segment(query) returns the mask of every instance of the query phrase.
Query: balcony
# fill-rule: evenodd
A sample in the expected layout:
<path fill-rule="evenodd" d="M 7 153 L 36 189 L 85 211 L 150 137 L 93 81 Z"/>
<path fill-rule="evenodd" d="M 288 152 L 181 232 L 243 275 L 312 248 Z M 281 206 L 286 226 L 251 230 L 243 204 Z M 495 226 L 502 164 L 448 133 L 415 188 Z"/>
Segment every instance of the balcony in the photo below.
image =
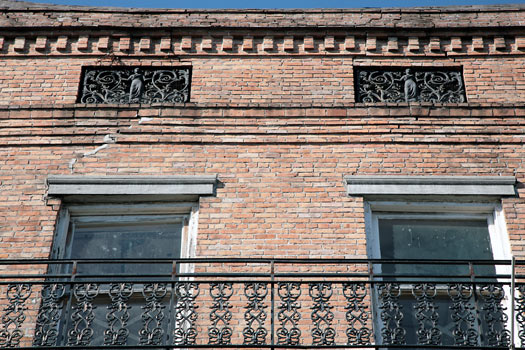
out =
<path fill-rule="evenodd" d="M 500 349 L 519 348 L 525 344 L 525 261 L 475 261 L 320 259 L 181 259 L 177 260 L 13 260 L 1 262 L 0 299 L 0 347 L 30 349 L 190 349 L 195 348 L 308 349 L 323 348 L 426 349 Z"/>

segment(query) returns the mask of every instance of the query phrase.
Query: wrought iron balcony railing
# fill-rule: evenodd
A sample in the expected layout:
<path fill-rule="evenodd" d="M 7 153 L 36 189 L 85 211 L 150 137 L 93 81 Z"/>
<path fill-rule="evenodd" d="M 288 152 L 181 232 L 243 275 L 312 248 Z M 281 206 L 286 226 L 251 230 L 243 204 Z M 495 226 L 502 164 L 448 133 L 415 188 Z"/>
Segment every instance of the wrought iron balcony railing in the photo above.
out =
<path fill-rule="evenodd" d="M 336 260 L 306 259 L 183 259 L 177 260 L 5 260 L 0 265 L 0 348 L 47 349 L 114 349 L 245 348 L 260 349 L 369 348 L 494 349 L 525 348 L 525 261 Z"/>

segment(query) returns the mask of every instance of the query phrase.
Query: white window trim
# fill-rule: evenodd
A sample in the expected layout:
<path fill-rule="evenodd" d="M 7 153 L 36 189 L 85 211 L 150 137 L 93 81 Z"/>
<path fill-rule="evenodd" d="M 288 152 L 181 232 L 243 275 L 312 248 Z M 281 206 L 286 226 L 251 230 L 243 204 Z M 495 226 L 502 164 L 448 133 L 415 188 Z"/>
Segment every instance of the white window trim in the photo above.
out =
<path fill-rule="evenodd" d="M 404 201 L 365 201 L 365 226 L 367 238 L 367 253 L 370 258 L 380 258 L 379 246 L 378 217 L 401 217 L 406 218 L 411 217 L 424 218 L 486 218 L 493 252 L 494 260 L 500 260 L 511 259 L 510 242 L 508 234 L 501 204 L 496 202 L 478 203 L 442 202 Z M 507 273 L 510 271 L 504 266 L 497 266 L 497 273 Z"/>
<path fill-rule="evenodd" d="M 365 201 L 365 227 L 367 239 L 367 253 L 370 258 L 380 258 L 378 220 L 380 218 L 459 218 L 463 219 L 474 218 L 486 218 L 492 250 L 494 260 L 510 260 L 512 256 L 510 248 L 510 242 L 506 227 L 502 205 L 498 202 L 492 202 L 482 203 L 405 201 Z M 510 296 L 511 290 L 507 285 L 504 290 L 506 296 L 504 302 L 505 312 L 509 320 L 511 319 Z M 374 328 L 381 329 L 380 320 L 377 314 L 376 304 L 378 305 L 377 295 L 374 295 Z M 500 265 L 496 267 L 496 274 L 511 274 L 511 266 Z M 380 266 L 375 266 L 376 272 L 381 273 Z M 518 332 L 517 323 L 513 331 Z M 510 320 L 507 325 L 510 330 L 511 325 Z M 382 338 L 379 332 L 377 337 Z"/>
<path fill-rule="evenodd" d="M 71 217 L 75 217 L 82 221 L 89 220 L 98 220 L 105 216 L 111 217 L 118 216 L 151 216 L 160 215 L 182 220 L 183 225 L 180 250 L 182 259 L 194 257 L 196 253 L 196 245 L 198 225 L 198 216 L 199 208 L 198 203 L 132 203 L 125 204 L 108 204 L 104 205 L 100 204 L 65 204 L 60 213 L 58 224 L 55 234 L 52 253 L 53 258 L 63 258 L 66 240 Z M 182 264 L 180 273 L 188 273 L 193 271 L 193 264 Z"/>

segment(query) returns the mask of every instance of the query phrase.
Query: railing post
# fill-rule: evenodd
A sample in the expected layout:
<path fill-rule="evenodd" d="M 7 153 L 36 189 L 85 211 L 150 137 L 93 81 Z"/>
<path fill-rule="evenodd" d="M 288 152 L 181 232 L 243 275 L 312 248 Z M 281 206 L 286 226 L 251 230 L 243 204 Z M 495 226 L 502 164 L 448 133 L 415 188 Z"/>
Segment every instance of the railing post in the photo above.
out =
<path fill-rule="evenodd" d="M 169 341 L 172 336 L 174 327 L 176 322 L 176 318 L 177 316 L 175 311 L 174 313 L 175 303 L 175 282 L 177 271 L 177 261 L 173 259 L 172 263 L 171 280 L 170 286 L 171 284 L 171 291 L 169 308 L 168 315 L 168 327 L 166 337 L 166 344 L 169 344 Z M 174 343 L 172 340 L 172 344 Z"/>
<path fill-rule="evenodd" d="M 72 301 L 74 296 L 74 292 L 75 285 L 74 283 L 77 271 L 78 265 L 77 267 L 78 263 L 75 259 L 73 262 L 71 275 L 70 280 L 72 282 L 69 287 L 69 295 L 67 301 L 65 312 L 64 332 L 60 332 L 60 337 L 62 337 L 63 341 L 59 338 L 57 340 L 57 344 L 67 344 L 68 340 L 67 333 L 69 328 L 70 318 L 70 313 L 72 306 Z"/>
<path fill-rule="evenodd" d="M 511 296 L 511 320 L 510 324 L 511 330 L 511 349 L 514 350 L 515 348 L 515 258 L 516 257 L 512 256 L 511 261 L 511 292 L 510 290 Z"/>
<path fill-rule="evenodd" d="M 271 332 L 271 350 L 274 350 L 275 340 L 275 332 L 274 328 L 275 322 L 275 287 L 274 289 L 275 283 L 275 271 L 274 260 L 272 259 L 270 263 L 271 264 L 270 268 L 271 268 L 271 318 L 271 326 L 270 324 Z"/>
<path fill-rule="evenodd" d="M 375 286 L 372 282 L 374 279 L 374 273 L 373 264 L 369 259 L 367 262 L 368 271 L 369 289 L 369 290 L 371 301 L 371 310 L 372 316 L 375 312 L 375 304 L 374 300 L 375 296 L 374 290 Z M 375 340 L 375 336 L 374 331 L 376 331 L 374 325 L 375 327 L 375 323 L 372 319 L 372 325 L 371 323 L 372 329 L 372 339 L 371 344 L 376 342 Z M 377 350 L 382 349 L 379 347 L 374 347 L 375 350 Z M 365 288 L 366 290 L 366 286 L 365 284 Z"/>

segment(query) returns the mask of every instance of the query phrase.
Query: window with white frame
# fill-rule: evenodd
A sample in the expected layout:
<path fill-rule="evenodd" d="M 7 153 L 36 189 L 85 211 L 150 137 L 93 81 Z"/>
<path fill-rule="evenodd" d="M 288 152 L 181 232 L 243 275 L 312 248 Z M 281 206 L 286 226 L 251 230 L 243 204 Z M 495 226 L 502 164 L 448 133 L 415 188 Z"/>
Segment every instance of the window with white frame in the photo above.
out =
<path fill-rule="evenodd" d="M 493 260 L 510 258 L 509 243 L 502 211 L 500 204 L 496 202 L 478 203 L 443 202 L 400 202 L 370 201 L 365 204 L 368 226 L 367 248 L 369 257 L 380 259 L 422 259 L 451 260 Z M 400 274 L 413 274 L 417 276 L 443 274 L 466 274 L 470 273 L 453 266 L 415 265 L 392 265 L 382 267 L 383 273 Z M 486 274 L 495 273 L 494 267 L 486 267 Z"/>
<path fill-rule="evenodd" d="M 71 305 L 63 308 L 64 312 L 58 326 L 60 330 L 58 344 L 71 345 L 89 344 L 94 345 L 149 345 L 162 344 L 167 337 L 169 324 L 174 322 L 163 309 L 170 304 L 172 290 L 169 283 L 172 273 L 181 273 L 181 265 L 173 266 L 172 260 L 194 256 L 195 222 L 198 206 L 188 203 L 183 207 L 180 202 L 174 207 L 167 203 L 130 203 L 108 205 L 65 205 L 60 218 L 65 221 L 58 224 L 63 230 L 57 232 L 54 244 L 54 258 L 75 261 L 75 265 L 65 263 L 58 272 L 73 275 L 76 282 L 64 295 L 63 302 Z"/>
<path fill-rule="evenodd" d="M 199 196 L 214 195 L 217 180 L 216 176 L 170 177 L 95 177 L 62 176 L 48 178 L 48 195 L 60 197 L 63 203 L 58 217 L 51 258 L 59 259 L 49 267 L 50 280 L 42 290 L 43 298 L 35 332 L 34 343 L 40 346 L 58 346 L 165 345 L 169 338 L 171 344 L 183 343 L 191 340 L 193 326 L 189 317 L 184 324 L 178 321 L 172 310 L 177 308 L 177 291 L 175 286 L 179 273 L 190 272 L 191 266 L 187 264 L 177 264 L 175 260 L 194 256 L 197 233 L 198 208 Z"/>
<path fill-rule="evenodd" d="M 398 289 L 397 301 L 400 309 L 392 313 L 384 307 L 384 292 L 375 288 L 376 327 L 384 331 L 376 334 L 380 342 L 431 345 L 497 345 L 508 344 L 509 328 L 504 297 L 499 301 L 501 310 L 494 312 L 485 308 L 477 295 L 483 292 L 475 285 L 468 284 L 474 277 L 480 286 L 498 281 L 496 276 L 509 272 L 507 266 L 497 266 L 489 261 L 510 258 L 509 243 L 500 203 L 494 202 L 478 203 L 438 202 L 389 202 L 371 201 L 366 203 L 368 254 L 373 259 L 409 260 L 408 263 L 383 263 L 374 265 L 374 272 L 383 277 L 378 278 L 396 284 Z M 393 329 L 398 328 L 397 339 L 395 334 L 389 334 L 386 324 L 393 315 L 403 315 Z M 463 298 L 453 300 L 459 291 L 453 288 L 463 288 Z M 496 332 L 492 330 L 494 323 Z"/>
<path fill-rule="evenodd" d="M 345 178 L 348 194 L 364 196 L 368 256 L 373 259 L 398 260 L 394 262 L 382 261 L 373 265 L 374 281 L 373 293 L 376 342 L 386 345 L 414 345 L 510 346 L 510 332 L 508 298 L 510 288 L 503 286 L 501 276 L 510 273 L 510 266 L 497 264 L 494 260 L 510 259 L 510 246 L 501 205 L 501 196 L 514 195 L 515 179 L 510 177 L 423 177 L 398 176 L 349 176 Z"/>

